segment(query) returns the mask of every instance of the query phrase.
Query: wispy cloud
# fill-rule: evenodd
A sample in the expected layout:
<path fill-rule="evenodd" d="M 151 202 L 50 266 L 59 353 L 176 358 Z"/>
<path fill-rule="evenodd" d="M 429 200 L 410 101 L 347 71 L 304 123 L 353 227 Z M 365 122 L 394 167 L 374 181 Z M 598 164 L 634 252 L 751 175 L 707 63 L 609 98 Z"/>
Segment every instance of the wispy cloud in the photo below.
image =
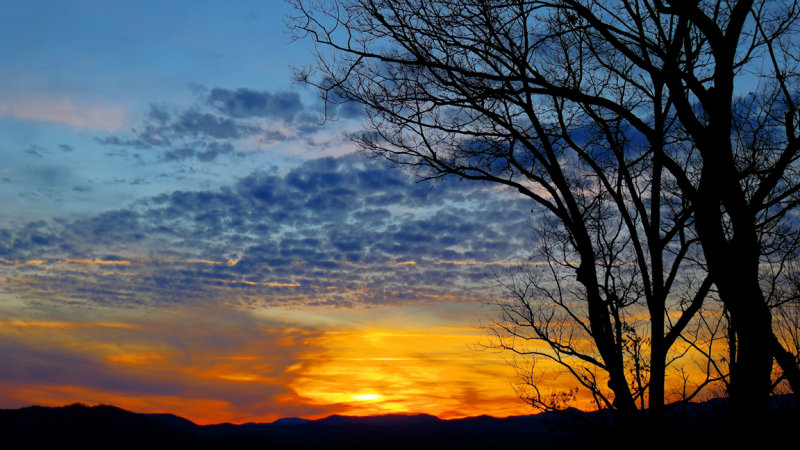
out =
<path fill-rule="evenodd" d="M 0 116 L 12 117 L 16 119 L 58 123 L 81 129 L 88 129 L 112 132 L 119 130 L 125 125 L 125 113 L 122 107 L 112 105 L 94 104 L 86 104 L 76 103 L 71 98 L 40 98 L 26 99 L 17 101 L 0 99 Z"/>

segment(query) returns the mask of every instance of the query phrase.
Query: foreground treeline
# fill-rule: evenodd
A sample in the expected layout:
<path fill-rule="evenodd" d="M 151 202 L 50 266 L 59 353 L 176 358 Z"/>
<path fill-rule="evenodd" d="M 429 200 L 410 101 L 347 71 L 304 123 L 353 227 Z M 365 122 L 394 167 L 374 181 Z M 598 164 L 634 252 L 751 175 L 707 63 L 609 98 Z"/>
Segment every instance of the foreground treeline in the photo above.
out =
<path fill-rule="evenodd" d="M 353 102 L 363 106 L 365 128 L 349 136 L 363 149 L 429 180 L 451 177 L 502 186 L 531 199 L 534 246 L 530 259 L 516 272 L 498 275 L 510 298 L 496 301 L 501 317 L 490 327 L 496 338 L 493 345 L 518 355 L 520 397 L 542 410 L 562 410 L 582 394 L 632 427 L 662 428 L 666 403 L 727 394 L 735 433 L 745 433 L 748 426 L 765 427 L 770 393 L 800 391 L 800 338 L 798 201 L 800 190 L 800 4 L 795 1 L 554 0 L 550 1 L 292 0 L 296 14 L 289 23 L 296 39 L 311 39 L 318 50 L 314 64 L 296 71 L 298 79 L 319 89 L 334 116 L 340 104 Z M 578 390 L 552 391 L 555 372 L 571 376 Z"/>

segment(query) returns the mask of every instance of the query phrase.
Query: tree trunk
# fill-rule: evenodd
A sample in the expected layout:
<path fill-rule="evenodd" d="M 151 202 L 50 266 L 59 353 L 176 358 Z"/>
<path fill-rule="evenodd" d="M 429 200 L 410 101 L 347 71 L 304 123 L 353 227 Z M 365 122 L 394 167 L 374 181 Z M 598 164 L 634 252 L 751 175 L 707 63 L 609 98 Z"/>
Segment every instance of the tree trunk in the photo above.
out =
<path fill-rule="evenodd" d="M 651 314 L 651 349 L 649 399 L 649 406 L 648 419 L 651 432 L 660 434 L 663 432 L 665 385 L 665 370 L 666 354 L 664 334 L 664 318 L 663 313 L 655 314 Z"/>
<path fill-rule="evenodd" d="M 737 430 L 751 429 L 766 418 L 769 398 L 773 342 L 771 314 L 759 285 L 758 268 L 760 249 L 755 227 L 756 220 L 751 214 L 735 177 L 726 177 L 724 173 L 732 174 L 730 162 L 721 157 L 720 164 L 704 168 L 703 179 L 700 184 L 696 213 L 696 227 L 708 265 L 709 272 L 729 313 L 736 343 L 736 360 L 732 366 L 729 392 L 734 424 Z"/>
<path fill-rule="evenodd" d="M 576 273 L 577 279 L 587 290 L 587 298 L 590 326 L 600 354 L 607 368 L 609 375 L 608 387 L 614 392 L 613 406 L 618 410 L 623 426 L 630 426 L 638 421 L 638 411 L 625 376 L 623 356 L 620 348 L 614 337 L 609 312 L 598 291 L 596 274 L 593 255 L 586 252 L 581 254 L 582 261 Z M 581 249 L 591 249 L 590 244 L 585 247 L 577 246 Z"/>
<path fill-rule="evenodd" d="M 737 343 L 736 377 L 731 380 L 730 391 L 731 409 L 738 425 L 756 426 L 756 422 L 766 419 L 770 391 L 772 364 L 772 343 L 771 314 L 763 300 L 756 301 L 762 294 L 758 286 L 746 289 L 743 283 L 731 280 L 730 285 L 740 285 L 739 295 L 734 297 L 729 303 L 733 324 L 736 331 Z"/>
<path fill-rule="evenodd" d="M 789 383 L 795 398 L 798 405 L 800 405 L 800 369 L 793 354 L 785 349 L 775 335 L 773 333 L 772 340 L 772 348 L 775 359 Z"/>

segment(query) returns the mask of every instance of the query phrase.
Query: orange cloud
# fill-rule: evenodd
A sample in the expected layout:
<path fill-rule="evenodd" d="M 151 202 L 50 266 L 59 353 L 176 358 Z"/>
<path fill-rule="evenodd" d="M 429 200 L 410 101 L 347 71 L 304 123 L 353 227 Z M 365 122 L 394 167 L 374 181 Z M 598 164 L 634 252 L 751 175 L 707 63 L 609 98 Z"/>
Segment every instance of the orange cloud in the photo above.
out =
<path fill-rule="evenodd" d="M 438 261 L 433 264 L 438 265 L 501 265 L 508 266 L 531 265 L 537 266 L 542 265 L 548 265 L 548 262 L 538 261 L 512 261 L 508 260 L 492 261 L 481 261 L 470 260 L 466 261 Z"/>
<path fill-rule="evenodd" d="M 297 283 L 290 283 L 268 282 L 256 282 L 240 280 L 222 280 L 220 281 L 226 284 L 241 284 L 255 286 L 280 287 L 300 287 L 301 285 Z"/>
<path fill-rule="evenodd" d="M 98 265 L 127 266 L 132 263 L 130 261 L 118 260 L 107 260 L 85 259 L 67 259 L 58 261 L 55 263 L 72 264 L 77 264 Z"/>
<path fill-rule="evenodd" d="M 287 416 L 324 416 L 329 409 L 302 404 L 287 386 L 293 375 L 286 369 L 296 362 L 292 356 L 304 348 L 313 331 L 290 328 L 263 327 L 263 322 L 254 321 L 248 314 L 228 311 L 183 311 L 163 311 L 139 324 L 120 321 L 87 322 L 52 319 L 17 318 L 0 322 L 0 344 L 9 376 L 0 381 L 0 408 L 15 407 L 37 404 L 54 406 L 78 402 L 91 404 L 105 403 L 140 412 L 170 412 L 200 423 L 268 421 Z"/>

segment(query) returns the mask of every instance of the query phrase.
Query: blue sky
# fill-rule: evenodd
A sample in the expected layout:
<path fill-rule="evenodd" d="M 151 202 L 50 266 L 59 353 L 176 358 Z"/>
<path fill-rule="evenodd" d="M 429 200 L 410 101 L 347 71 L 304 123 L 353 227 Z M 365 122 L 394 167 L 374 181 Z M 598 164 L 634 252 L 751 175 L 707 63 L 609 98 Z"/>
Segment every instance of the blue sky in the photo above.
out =
<path fill-rule="evenodd" d="M 306 63 L 308 50 L 301 42 L 289 46 L 283 23 L 286 5 L 277 2 L 136 2 L 5 2 L 0 6 L 1 22 L 0 41 L 0 127 L 3 138 L 2 176 L 5 183 L 3 201 L 8 210 L 2 221 L 32 214 L 48 214 L 56 208 L 62 212 L 86 212 L 99 205 L 106 207 L 170 188 L 154 178 L 165 174 L 192 187 L 227 181 L 240 169 L 232 167 L 287 163 L 286 159 L 317 156 L 304 149 L 281 142 L 239 144 L 243 152 L 256 155 L 283 143 L 285 147 L 263 158 L 227 161 L 212 170 L 187 164 L 180 167 L 142 167 L 158 157 L 156 153 L 102 144 L 103 138 L 131 136 L 146 123 L 152 108 L 183 112 L 207 106 L 208 94 L 213 89 L 234 90 L 243 87 L 264 93 L 289 94 L 308 107 L 308 124 L 317 123 L 316 94 L 293 84 L 290 66 Z M 114 188 L 114 184 L 138 179 L 139 187 Z"/>
<path fill-rule="evenodd" d="M 283 2 L 9 1 L 0 3 L 0 278 L 0 354 L 0 408 L 36 403 L 103 402 L 138 410 L 174 412 L 202 422 L 264 420 L 290 415 L 314 417 L 330 413 L 431 412 L 445 416 L 526 413 L 511 389 L 512 374 L 499 354 L 475 353 L 471 346 L 486 336 L 477 325 L 494 317 L 482 302 L 499 293 L 491 275 L 529 257 L 531 204 L 514 192 L 451 179 L 438 183 L 419 183 L 410 175 L 358 153 L 342 132 L 359 128 L 359 109 L 352 104 L 338 111 L 339 120 L 321 123 L 322 104 L 313 90 L 294 84 L 291 68 L 312 62 L 308 42 L 289 43 L 283 22 L 288 9 Z"/>

